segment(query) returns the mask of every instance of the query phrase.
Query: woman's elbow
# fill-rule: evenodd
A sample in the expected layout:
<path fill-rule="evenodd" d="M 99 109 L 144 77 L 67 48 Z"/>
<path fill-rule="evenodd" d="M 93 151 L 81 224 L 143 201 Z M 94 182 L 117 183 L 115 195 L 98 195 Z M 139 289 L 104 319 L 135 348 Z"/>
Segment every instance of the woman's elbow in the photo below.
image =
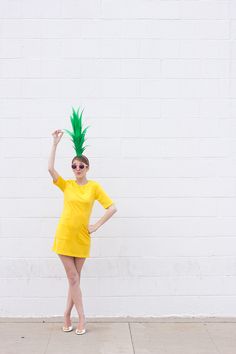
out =
<path fill-rule="evenodd" d="M 107 208 L 109 209 L 107 210 L 111 210 L 113 213 L 117 212 L 117 206 L 116 208 L 115 204 L 113 204 Z"/>

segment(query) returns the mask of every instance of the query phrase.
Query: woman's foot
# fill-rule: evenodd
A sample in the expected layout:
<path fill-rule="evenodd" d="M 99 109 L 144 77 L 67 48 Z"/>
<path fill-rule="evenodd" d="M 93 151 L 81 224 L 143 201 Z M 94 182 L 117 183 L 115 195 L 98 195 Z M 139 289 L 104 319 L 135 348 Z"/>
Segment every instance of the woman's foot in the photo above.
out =
<path fill-rule="evenodd" d="M 70 314 L 66 314 L 65 312 L 64 317 L 64 324 L 63 328 L 65 328 L 65 329 L 70 327 L 71 325 L 71 321 Z"/>
<path fill-rule="evenodd" d="M 86 321 L 85 322 L 85 317 L 80 317 L 80 319 L 77 325 L 76 329 L 79 331 L 81 331 L 85 329 L 85 325 Z"/>

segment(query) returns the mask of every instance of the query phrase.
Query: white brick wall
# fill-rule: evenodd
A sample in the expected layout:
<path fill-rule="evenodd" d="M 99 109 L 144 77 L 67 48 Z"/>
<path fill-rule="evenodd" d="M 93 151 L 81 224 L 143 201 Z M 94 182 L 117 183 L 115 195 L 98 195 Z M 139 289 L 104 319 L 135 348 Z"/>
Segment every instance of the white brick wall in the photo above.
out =
<path fill-rule="evenodd" d="M 92 236 L 92 257 L 85 262 L 81 283 L 86 316 L 236 316 L 236 163 L 236 2 L 228 0 L 119 0 L 49 0 L 1 0 L 0 5 L 0 122 L 1 146 L 0 193 L 1 197 L 0 298 L 0 316 L 49 316 L 62 315 L 66 304 L 67 282 L 63 267 L 59 259 L 51 250 L 55 229 L 62 207 L 62 194 L 53 184 L 47 169 L 48 158 L 51 146 L 51 132 L 58 128 L 69 128 L 71 107 L 81 105 L 84 109 L 85 124 L 89 124 L 87 154 L 91 162 L 91 171 L 87 177 L 101 182 L 118 207 L 118 213 Z M 58 148 L 56 167 L 65 178 L 73 178 L 69 168 L 74 152 L 69 138 L 64 136 Z M 96 202 L 91 222 L 103 215 L 103 208 Z"/>

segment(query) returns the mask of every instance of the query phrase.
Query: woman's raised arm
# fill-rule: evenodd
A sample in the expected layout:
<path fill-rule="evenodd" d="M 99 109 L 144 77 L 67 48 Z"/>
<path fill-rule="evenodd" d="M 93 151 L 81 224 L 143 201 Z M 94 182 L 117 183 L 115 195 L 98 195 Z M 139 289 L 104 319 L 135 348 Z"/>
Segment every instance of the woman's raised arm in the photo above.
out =
<path fill-rule="evenodd" d="M 49 158 L 48 165 L 48 170 L 53 179 L 53 180 L 57 180 L 59 176 L 59 173 L 55 170 L 54 166 L 55 162 L 55 158 L 57 146 L 64 133 L 60 130 L 57 130 L 52 133 L 53 138 L 53 142 Z"/>

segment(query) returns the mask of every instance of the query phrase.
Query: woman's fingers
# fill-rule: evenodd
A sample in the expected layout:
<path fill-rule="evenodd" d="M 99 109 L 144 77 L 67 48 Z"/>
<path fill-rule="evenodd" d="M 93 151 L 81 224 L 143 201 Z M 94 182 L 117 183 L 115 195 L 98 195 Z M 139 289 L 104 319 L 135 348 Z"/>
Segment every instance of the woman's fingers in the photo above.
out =
<path fill-rule="evenodd" d="M 52 134 L 53 136 L 57 136 L 61 135 L 61 137 L 64 133 L 62 130 L 58 129 L 59 130 L 55 130 Z"/>
<path fill-rule="evenodd" d="M 52 133 L 54 143 L 57 144 L 59 143 L 64 133 L 62 130 L 58 129 L 56 130 Z"/>
<path fill-rule="evenodd" d="M 60 133 L 59 132 L 58 136 L 59 142 L 61 138 L 62 138 L 63 134 L 63 133 L 64 132 Z M 60 137 L 59 135 L 60 134 Z"/>

